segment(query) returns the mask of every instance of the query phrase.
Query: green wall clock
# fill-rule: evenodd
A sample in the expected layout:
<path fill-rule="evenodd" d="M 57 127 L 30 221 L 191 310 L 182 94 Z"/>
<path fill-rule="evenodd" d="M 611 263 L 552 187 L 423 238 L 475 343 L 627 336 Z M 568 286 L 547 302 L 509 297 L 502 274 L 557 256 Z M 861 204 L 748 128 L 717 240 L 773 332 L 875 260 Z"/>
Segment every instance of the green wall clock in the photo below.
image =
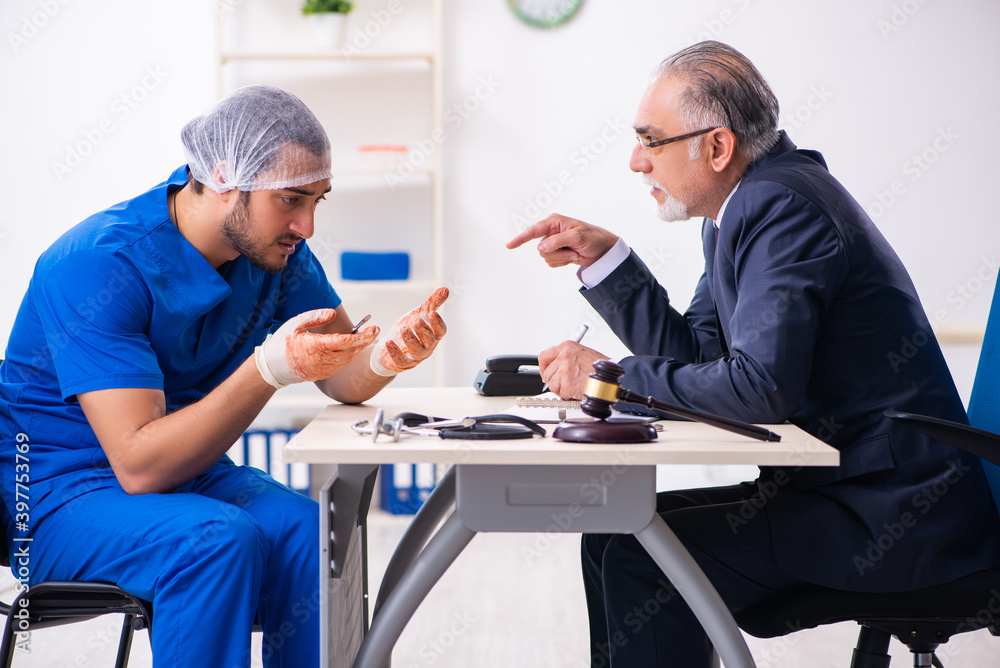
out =
<path fill-rule="evenodd" d="M 507 0 L 508 6 L 521 21 L 535 28 L 552 28 L 562 25 L 578 12 L 584 0 Z"/>

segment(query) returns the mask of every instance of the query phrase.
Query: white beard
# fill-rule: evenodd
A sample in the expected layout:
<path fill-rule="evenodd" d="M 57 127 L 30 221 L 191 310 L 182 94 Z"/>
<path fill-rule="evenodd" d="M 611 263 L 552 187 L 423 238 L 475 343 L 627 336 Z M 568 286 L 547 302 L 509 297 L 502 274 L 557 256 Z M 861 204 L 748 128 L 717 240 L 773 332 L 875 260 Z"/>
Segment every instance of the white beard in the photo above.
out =
<path fill-rule="evenodd" d="M 658 203 L 657 210 L 658 217 L 665 222 L 674 222 L 688 220 L 690 217 L 688 213 L 687 206 L 673 196 L 660 184 L 644 173 L 641 178 L 645 184 L 659 190 L 663 193 L 665 198 L 662 203 Z"/>

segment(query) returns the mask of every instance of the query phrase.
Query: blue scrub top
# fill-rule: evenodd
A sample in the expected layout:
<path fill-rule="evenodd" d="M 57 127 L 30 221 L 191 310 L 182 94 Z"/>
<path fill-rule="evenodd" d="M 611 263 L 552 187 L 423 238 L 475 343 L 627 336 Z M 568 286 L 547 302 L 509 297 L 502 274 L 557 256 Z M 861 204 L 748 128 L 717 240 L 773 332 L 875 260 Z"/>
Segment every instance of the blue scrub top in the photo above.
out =
<path fill-rule="evenodd" d="M 30 479 L 35 498 L 47 493 L 47 481 L 61 474 L 109 464 L 75 397 L 76 393 L 113 388 L 150 388 L 164 391 L 168 413 L 200 399 L 232 374 L 269 332 L 294 315 L 316 308 L 336 308 L 341 302 L 319 262 L 302 240 L 282 273 L 272 274 L 256 268 L 241 256 L 216 270 L 181 234 L 169 218 L 167 194 L 187 183 L 186 166 L 181 166 L 167 180 L 142 195 L 95 214 L 65 233 L 40 257 L 13 326 L 0 373 L 0 461 L 4 466 L 3 497 L 13 509 L 16 435 L 25 434 L 30 442 Z"/>

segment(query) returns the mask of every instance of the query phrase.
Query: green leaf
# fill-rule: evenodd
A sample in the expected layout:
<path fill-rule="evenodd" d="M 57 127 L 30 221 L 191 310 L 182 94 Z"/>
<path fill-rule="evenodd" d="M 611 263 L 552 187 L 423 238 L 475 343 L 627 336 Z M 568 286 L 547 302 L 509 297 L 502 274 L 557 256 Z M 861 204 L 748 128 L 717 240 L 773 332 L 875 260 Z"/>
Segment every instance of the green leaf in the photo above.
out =
<path fill-rule="evenodd" d="M 305 15 L 321 13 L 339 13 L 346 14 L 351 12 L 354 8 L 354 3 L 349 0 L 305 0 L 300 11 Z"/>

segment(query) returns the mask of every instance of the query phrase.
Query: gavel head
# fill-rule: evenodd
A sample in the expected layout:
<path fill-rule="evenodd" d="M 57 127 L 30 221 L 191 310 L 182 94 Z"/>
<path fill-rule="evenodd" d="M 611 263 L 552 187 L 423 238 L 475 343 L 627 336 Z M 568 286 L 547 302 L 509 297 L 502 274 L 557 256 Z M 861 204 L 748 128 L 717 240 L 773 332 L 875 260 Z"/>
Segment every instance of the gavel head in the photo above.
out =
<path fill-rule="evenodd" d="M 588 415 L 605 421 L 611 414 L 611 407 L 618 399 L 621 390 L 620 381 L 624 373 L 622 366 L 607 360 L 600 360 L 594 363 L 594 372 L 589 376 L 583 392 L 585 398 L 581 405 L 581 409 Z"/>

